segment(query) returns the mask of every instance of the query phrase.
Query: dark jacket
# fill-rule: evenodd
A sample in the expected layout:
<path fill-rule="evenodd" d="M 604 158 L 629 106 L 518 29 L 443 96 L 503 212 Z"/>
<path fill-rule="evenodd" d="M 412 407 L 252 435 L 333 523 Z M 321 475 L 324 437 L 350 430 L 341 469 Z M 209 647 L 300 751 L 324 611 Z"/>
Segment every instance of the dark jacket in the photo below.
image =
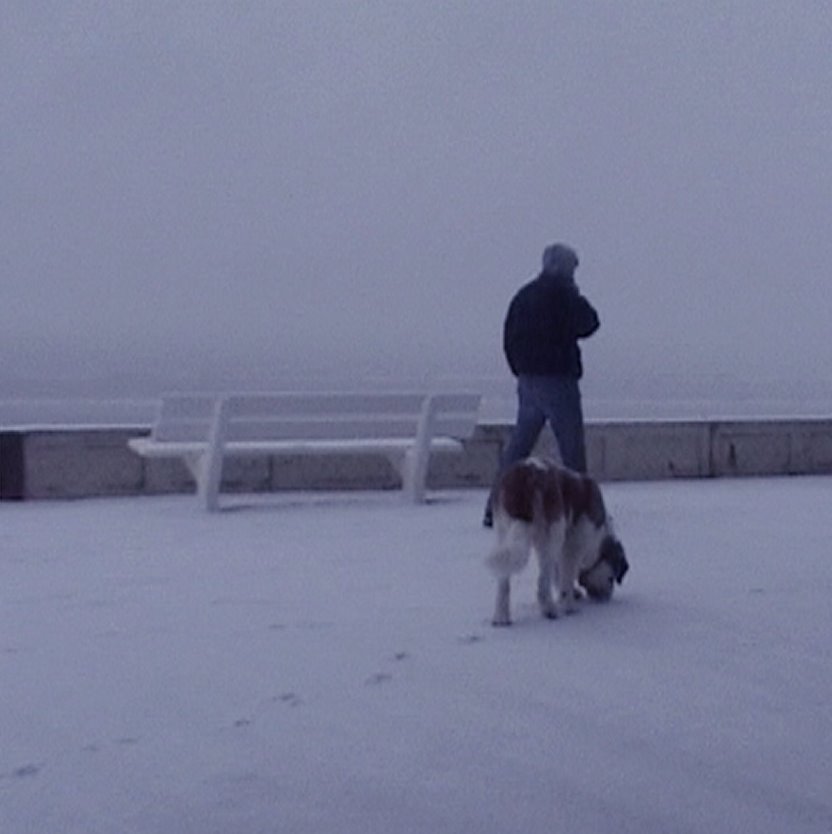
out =
<path fill-rule="evenodd" d="M 598 314 L 588 300 L 582 296 L 572 277 L 555 274 L 541 273 L 538 277 L 523 286 L 512 299 L 504 322 L 504 351 L 512 372 L 515 376 L 560 374 L 580 378 L 583 372 L 580 349 L 576 340 L 591 336 L 600 326 Z"/>

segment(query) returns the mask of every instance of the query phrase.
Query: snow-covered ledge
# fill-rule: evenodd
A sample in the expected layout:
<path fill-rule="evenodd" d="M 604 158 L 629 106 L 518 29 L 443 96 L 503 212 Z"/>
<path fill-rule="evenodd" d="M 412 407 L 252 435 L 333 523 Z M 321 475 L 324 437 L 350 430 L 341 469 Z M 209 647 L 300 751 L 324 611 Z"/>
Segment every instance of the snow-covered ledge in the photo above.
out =
<path fill-rule="evenodd" d="M 832 418 L 688 421 L 591 421 L 587 427 L 588 460 L 592 473 L 602 480 L 625 480 L 832 473 Z M 128 450 L 127 439 L 147 433 L 148 429 L 140 426 L 88 427 L 21 427 L 0 430 L 0 499 L 7 500 L 191 492 L 194 487 L 188 470 L 177 461 L 143 460 Z M 266 459 L 228 461 L 223 474 L 223 490 L 230 492 L 331 489 L 397 489 L 399 476 L 382 456 L 370 455 L 320 458 L 291 455 Z M 428 473 L 431 488 L 484 488 L 491 483 L 501 447 L 511 427 L 505 423 L 480 424 L 462 455 L 433 455 Z M 553 441 L 547 430 L 541 439 L 540 452 L 554 453 Z"/>

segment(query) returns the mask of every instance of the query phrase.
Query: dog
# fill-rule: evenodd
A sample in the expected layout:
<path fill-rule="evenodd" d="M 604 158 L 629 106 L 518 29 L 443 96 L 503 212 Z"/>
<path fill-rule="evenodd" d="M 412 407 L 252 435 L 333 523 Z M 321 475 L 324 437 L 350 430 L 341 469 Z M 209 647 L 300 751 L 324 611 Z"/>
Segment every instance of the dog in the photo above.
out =
<path fill-rule="evenodd" d="M 563 613 L 574 613 L 583 590 L 591 600 L 606 601 L 611 598 L 615 583 L 621 584 L 629 568 L 623 546 L 616 536 L 597 482 L 590 477 L 563 468 L 548 460 L 528 458 L 509 467 L 499 480 L 494 499 L 494 523 L 497 541 L 485 560 L 497 579 L 496 605 L 492 622 L 495 626 L 510 626 L 510 577 L 526 568 L 533 548 L 539 561 L 537 597 L 542 616 L 553 619 Z M 553 584 L 559 593 L 557 601 L 552 597 Z"/>

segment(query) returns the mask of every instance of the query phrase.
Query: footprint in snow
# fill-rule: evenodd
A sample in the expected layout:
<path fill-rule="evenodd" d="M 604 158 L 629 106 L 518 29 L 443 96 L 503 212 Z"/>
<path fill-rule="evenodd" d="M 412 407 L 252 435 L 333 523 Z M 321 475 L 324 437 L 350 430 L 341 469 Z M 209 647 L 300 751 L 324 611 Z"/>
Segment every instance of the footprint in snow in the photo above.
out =
<path fill-rule="evenodd" d="M 380 672 L 381 673 L 376 673 L 368 677 L 365 681 L 365 685 L 371 686 L 372 685 L 379 686 L 392 681 L 393 677 L 392 674 Z"/>
<path fill-rule="evenodd" d="M 297 707 L 303 703 L 300 697 L 295 692 L 287 692 L 277 696 L 273 700 L 291 707 Z"/>
<path fill-rule="evenodd" d="M 43 766 L 42 764 L 28 764 L 17 768 L 7 773 L 0 774 L 0 779 L 23 779 L 36 776 L 41 770 Z"/>

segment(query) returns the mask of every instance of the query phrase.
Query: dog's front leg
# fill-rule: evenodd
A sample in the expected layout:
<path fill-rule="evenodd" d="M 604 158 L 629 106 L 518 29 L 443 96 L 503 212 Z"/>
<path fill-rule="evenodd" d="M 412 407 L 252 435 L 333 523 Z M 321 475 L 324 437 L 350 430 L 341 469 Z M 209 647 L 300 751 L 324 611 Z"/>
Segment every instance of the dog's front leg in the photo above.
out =
<path fill-rule="evenodd" d="M 561 554 L 557 571 L 558 580 L 557 584 L 558 590 L 559 606 L 564 613 L 571 614 L 577 611 L 577 601 L 580 597 L 576 587 L 577 573 L 577 556 L 569 547 L 565 547 Z"/>
<path fill-rule="evenodd" d="M 495 626 L 511 626 L 510 609 L 510 581 L 509 577 L 503 577 L 498 580 L 497 587 L 497 592 L 494 616 L 491 623 Z"/>

